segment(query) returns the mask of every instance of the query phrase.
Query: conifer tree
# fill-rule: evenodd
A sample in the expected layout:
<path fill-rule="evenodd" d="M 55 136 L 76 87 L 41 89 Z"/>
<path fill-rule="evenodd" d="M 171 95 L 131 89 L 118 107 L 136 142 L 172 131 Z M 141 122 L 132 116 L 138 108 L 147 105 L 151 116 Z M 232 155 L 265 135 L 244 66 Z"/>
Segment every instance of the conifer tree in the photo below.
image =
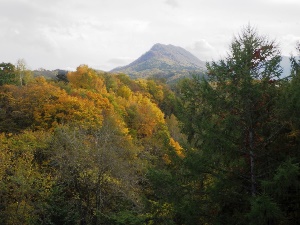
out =
<path fill-rule="evenodd" d="M 198 190 L 200 204 L 207 204 L 201 208 L 208 217 L 207 221 L 214 224 L 249 224 L 252 217 L 246 216 L 250 209 L 252 199 L 260 198 L 261 188 L 260 180 L 267 178 L 274 172 L 276 155 L 273 147 L 277 136 L 282 128 L 276 116 L 276 102 L 281 81 L 279 77 L 282 70 L 279 64 L 281 59 L 279 48 L 275 42 L 259 35 L 254 28 L 249 25 L 235 38 L 230 46 L 230 51 L 225 59 L 207 64 L 208 76 L 207 81 L 195 78 L 189 86 L 185 85 L 182 91 L 183 107 L 186 112 L 184 116 L 185 129 L 196 150 L 192 151 L 187 157 L 187 164 L 194 178 L 198 180 L 198 185 L 194 185 Z M 271 221 L 276 217 L 271 216 L 266 219 Z"/>

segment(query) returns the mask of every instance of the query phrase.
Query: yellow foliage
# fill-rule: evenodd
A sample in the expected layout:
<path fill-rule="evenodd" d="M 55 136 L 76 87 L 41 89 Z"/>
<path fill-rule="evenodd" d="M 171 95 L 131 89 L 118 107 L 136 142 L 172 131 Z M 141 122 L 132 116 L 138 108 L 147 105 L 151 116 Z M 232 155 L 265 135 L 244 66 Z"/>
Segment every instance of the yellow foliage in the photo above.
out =
<path fill-rule="evenodd" d="M 85 99 L 86 98 L 93 102 L 95 106 L 96 107 L 103 110 L 107 112 L 113 110 L 113 107 L 109 100 L 101 94 L 90 91 L 86 91 L 84 92 L 80 92 L 85 95 Z"/>
<path fill-rule="evenodd" d="M 128 98 L 132 95 L 132 91 L 125 85 L 124 85 L 120 87 L 117 92 L 118 95 L 126 99 L 130 99 Z"/>
<path fill-rule="evenodd" d="M 296 138 L 300 136 L 300 130 L 292 130 L 288 135 L 288 137 L 292 138 Z"/>
<path fill-rule="evenodd" d="M 164 96 L 163 88 L 162 86 L 157 84 L 152 80 L 148 80 L 147 83 L 147 91 L 152 95 L 154 99 L 152 99 L 156 102 L 159 102 L 163 100 Z"/>
<path fill-rule="evenodd" d="M 54 129 L 58 124 L 72 122 L 87 127 L 97 127 L 101 126 L 103 119 L 103 110 L 110 110 L 112 107 L 108 99 L 103 97 L 100 93 L 94 93 L 90 91 L 85 91 L 83 97 L 79 94 L 70 95 L 64 90 L 48 82 L 43 78 L 38 78 L 33 82 L 24 87 L 19 88 L 11 86 L 9 89 L 12 94 L 13 98 L 10 102 L 14 115 L 18 113 L 24 117 L 32 120 L 32 128 L 37 129 Z"/>
<path fill-rule="evenodd" d="M 82 99 L 64 94 L 60 96 L 55 102 L 50 102 L 43 105 L 40 109 L 35 111 L 36 120 L 38 125 L 42 127 L 47 128 L 55 127 L 61 123 L 74 122 L 79 124 L 85 127 L 92 127 L 101 126 L 103 118 L 101 109 L 95 107 L 94 103 L 86 99 Z"/>
<path fill-rule="evenodd" d="M 138 83 L 141 89 L 145 91 L 146 89 L 147 91 L 147 81 L 143 79 L 138 79 L 136 82 Z"/>
<path fill-rule="evenodd" d="M 107 92 L 102 78 L 99 76 L 97 74 L 94 70 L 90 68 L 86 65 L 82 65 L 76 68 L 78 69 L 74 72 L 69 72 L 67 75 L 68 79 L 70 83 L 73 88 L 88 89 L 92 89 L 97 91 L 101 93 L 105 93 Z"/>
<path fill-rule="evenodd" d="M 151 136 L 156 130 L 159 126 L 160 124 L 164 124 L 165 123 L 164 119 L 164 115 L 161 111 L 155 104 L 151 102 L 149 98 L 141 96 L 142 95 L 138 95 L 132 100 L 135 100 L 133 105 L 135 106 L 136 113 L 134 117 L 132 122 L 133 126 L 137 131 L 139 136 L 147 137 Z"/>
<path fill-rule="evenodd" d="M 42 174 L 41 172 L 35 163 L 35 154 L 37 149 L 45 148 L 47 145 L 48 134 L 41 132 L 24 132 L 24 133 L 6 138 L 2 133 L 0 136 L 0 146 L 1 150 L 0 155 L 0 176 L 1 190 L 6 204 L 2 215 L 6 215 L 7 219 L 6 224 L 30 224 L 29 220 L 33 218 L 35 214 L 33 206 L 35 198 L 40 198 L 41 201 L 46 198 L 55 180 L 47 174 Z M 9 187 L 9 192 L 5 192 L 5 187 Z"/>
<path fill-rule="evenodd" d="M 171 161 L 168 155 L 166 154 L 164 154 L 162 158 L 163 158 L 163 159 L 166 164 L 170 164 L 171 162 Z"/>
<path fill-rule="evenodd" d="M 151 208 L 152 212 L 158 217 L 162 219 L 172 218 L 174 212 L 174 208 L 173 204 L 166 202 L 163 203 L 151 200 L 150 199 Z M 153 224 L 151 220 L 150 224 Z"/>
<path fill-rule="evenodd" d="M 4 133 L 3 133 L 1 134 L 0 135 L 0 150 L 1 148 L 0 155 L 0 182 L 1 182 L 6 172 L 10 165 L 11 161 L 10 162 L 11 154 L 7 149 L 8 143 L 7 138 L 6 138 Z"/>
<path fill-rule="evenodd" d="M 180 158 L 184 158 L 185 156 L 183 152 L 183 148 L 181 147 L 179 143 L 172 138 L 170 138 L 170 145 L 175 149 L 176 153 Z"/>

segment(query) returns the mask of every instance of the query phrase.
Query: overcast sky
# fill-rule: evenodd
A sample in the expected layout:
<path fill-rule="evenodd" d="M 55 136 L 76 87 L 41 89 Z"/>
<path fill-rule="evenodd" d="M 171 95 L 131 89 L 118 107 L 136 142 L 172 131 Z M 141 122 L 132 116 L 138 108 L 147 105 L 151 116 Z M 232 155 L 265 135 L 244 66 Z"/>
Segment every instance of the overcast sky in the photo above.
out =
<path fill-rule="evenodd" d="M 10 62 L 15 64 L 18 59 L 24 59 L 30 69 L 73 69 L 82 64 L 86 64 L 96 69 L 108 70 L 128 64 L 150 49 L 155 43 L 170 44 L 183 47 L 191 52 L 201 60 L 216 60 L 226 55 L 226 51 L 234 36 L 249 23 L 256 28 L 261 35 L 266 35 L 271 39 L 276 39 L 280 45 L 283 56 L 295 51 L 296 42 L 300 40 L 300 0 L 147 0 L 10 0 L 0 0 L 0 62 Z"/>

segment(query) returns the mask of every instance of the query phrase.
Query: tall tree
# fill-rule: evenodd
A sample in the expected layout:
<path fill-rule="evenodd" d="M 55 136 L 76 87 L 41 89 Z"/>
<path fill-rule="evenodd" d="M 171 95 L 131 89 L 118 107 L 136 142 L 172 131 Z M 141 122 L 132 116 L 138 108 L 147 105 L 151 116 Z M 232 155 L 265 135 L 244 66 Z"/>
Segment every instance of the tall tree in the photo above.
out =
<path fill-rule="evenodd" d="M 199 193 L 203 193 L 202 198 L 209 203 L 205 213 L 210 217 L 210 222 L 221 224 L 247 224 L 246 215 L 251 206 L 249 199 L 256 199 L 261 194 L 261 187 L 260 180 L 269 176 L 274 170 L 274 160 L 276 156 L 273 146 L 281 127 L 276 118 L 276 101 L 280 84 L 279 77 L 282 69 L 279 64 L 281 59 L 279 49 L 275 42 L 257 34 L 256 30 L 248 25 L 240 34 L 234 38 L 227 57 L 217 62 L 213 62 L 207 65 L 208 75 L 207 80 L 194 79 L 190 85 L 184 85 L 182 92 L 183 104 L 186 111 L 183 117 L 186 125 L 185 129 L 190 139 L 197 151 L 192 151 L 187 158 L 189 169 L 198 175 L 199 184 L 193 187 L 200 187 Z M 241 214 L 244 218 L 242 223 Z"/>
<path fill-rule="evenodd" d="M 291 59 L 292 68 L 291 75 L 281 88 L 280 87 L 282 94 L 277 107 L 281 120 L 284 125 L 284 129 L 281 133 L 280 137 L 278 138 L 279 146 L 282 150 L 277 152 L 277 157 L 280 164 L 271 178 L 263 182 L 264 191 L 279 205 L 286 221 L 286 224 L 297 224 L 300 219 L 300 154 L 299 150 L 300 144 L 300 121 L 299 117 L 300 105 L 300 60 L 293 56 Z M 300 44 L 298 41 L 296 48 L 299 55 L 300 53 Z"/>
<path fill-rule="evenodd" d="M 26 85 L 29 81 L 33 79 L 31 71 L 28 70 L 27 67 L 26 63 L 24 59 L 19 59 L 16 64 L 15 68 L 16 68 L 16 77 L 20 86 Z"/>

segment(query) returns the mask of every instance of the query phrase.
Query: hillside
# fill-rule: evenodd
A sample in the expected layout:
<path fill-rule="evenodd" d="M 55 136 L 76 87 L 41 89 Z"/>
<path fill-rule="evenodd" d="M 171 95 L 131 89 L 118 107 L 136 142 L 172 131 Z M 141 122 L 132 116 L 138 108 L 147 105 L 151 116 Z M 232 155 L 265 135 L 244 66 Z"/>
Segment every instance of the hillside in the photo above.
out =
<path fill-rule="evenodd" d="M 129 74 L 133 78 L 140 78 L 155 77 L 164 78 L 168 80 L 168 81 L 172 81 L 182 77 L 188 76 L 191 74 L 202 74 L 205 69 L 205 62 L 202 61 L 183 48 L 171 45 L 155 44 L 152 48 L 136 60 L 128 65 L 121 67 L 117 67 L 110 72 L 119 72 Z"/>

